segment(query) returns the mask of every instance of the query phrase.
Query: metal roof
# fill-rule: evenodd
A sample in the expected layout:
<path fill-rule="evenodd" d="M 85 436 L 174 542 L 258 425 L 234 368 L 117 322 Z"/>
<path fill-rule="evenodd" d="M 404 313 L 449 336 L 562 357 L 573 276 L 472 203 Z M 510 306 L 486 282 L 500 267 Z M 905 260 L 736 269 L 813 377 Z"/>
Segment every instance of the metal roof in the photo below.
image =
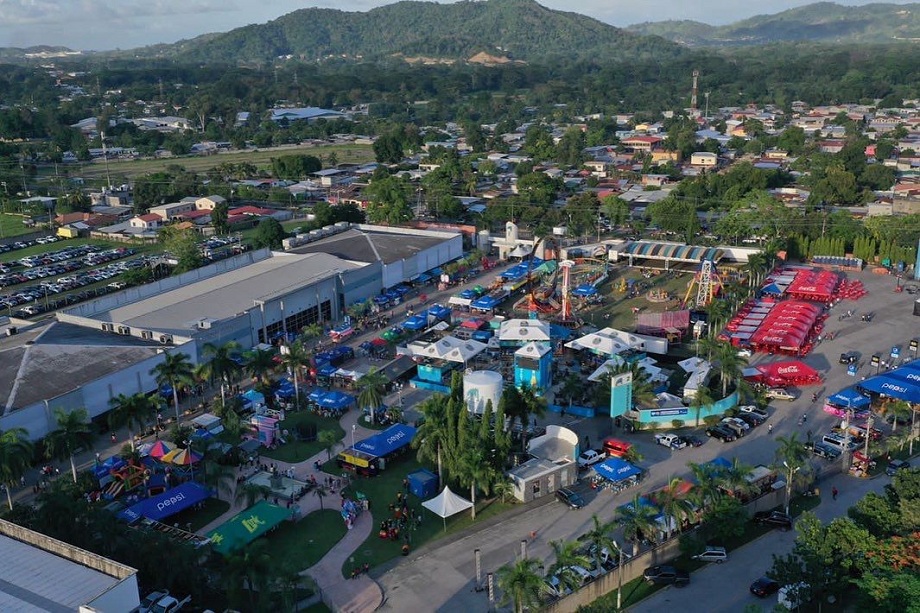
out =
<path fill-rule="evenodd" d="M 362 268 L 363 264 L 344 260 L 325 253 L 298 255 L 273 253 L 272 257 L 135 302 L 95 315 L 94 319 L 162 332 L 187 333 L 193 323 L 207 318 L 218 321 L 243 313 L 252 308 L 255 300 L 269 300 L 334 277 L 337 273 Z"/>
<path fill-rule="evenodd" d="M 718 248 L 655 242 L 642 242 L 633 242 L 622 251 L 626 253 L 639 257 L 674 260 L 690 262 L 700 262 L 704 260 L 711 260 L 717 263 L 724 254 L 723 250 Z"/>
<path fill-rule="evenodd" d="M 421 234 L 391 233 L 352 228 L 346 231 L 293 249 L 291 253 L 327 253 L 349 260 L 371 263 L 379 261 L 388 264 L 411 257 L 424 250 L 440 244 L 452 238 L 448 235 L 436 236 L 428 236 Z"/>

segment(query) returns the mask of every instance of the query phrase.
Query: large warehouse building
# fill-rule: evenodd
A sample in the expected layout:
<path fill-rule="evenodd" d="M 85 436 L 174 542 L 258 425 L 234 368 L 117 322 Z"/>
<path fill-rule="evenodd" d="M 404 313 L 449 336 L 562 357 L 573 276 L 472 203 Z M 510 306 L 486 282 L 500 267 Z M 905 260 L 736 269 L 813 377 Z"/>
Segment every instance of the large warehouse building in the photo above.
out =
<path fill-rule="evenodd" d="M 461 234 L 347 225 L 329 229 L 320 240 L 306 242 L 293 252 L 274 252 L 264 249 L 235 256 L 186 273 L 108 295 L 58 313 L 56 322 L 20 331 L 17 335 L 0 337 L 0 430 L 23 426 L 35 440 L 55 428 L 53 409 L 86 407 L 91 418 L 99 418 L 109 410 L 109 400 L 119 394 L 148 393 L 158 388 L 149 371 L 163 359 L 163 351 L 181 351 L 197 362 L 206 342 L 218 345 L 234 340 L 247 349 L 316 323 L 329 328 L 342 320 L 349 305 L 366 300 L 393 286 L 462 256 Z"/>

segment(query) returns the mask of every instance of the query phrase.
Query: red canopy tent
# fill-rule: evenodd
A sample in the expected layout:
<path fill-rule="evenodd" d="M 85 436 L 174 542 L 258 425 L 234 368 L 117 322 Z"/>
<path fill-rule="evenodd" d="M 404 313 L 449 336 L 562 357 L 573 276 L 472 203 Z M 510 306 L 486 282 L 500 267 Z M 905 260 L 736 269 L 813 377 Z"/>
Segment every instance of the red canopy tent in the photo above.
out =
<path fill-rule="evenodd" d="M 751 380 L 761 382 L 773 387 L 803 386 L 820 384 L 822 380 L 820 373 L 803 362 L 796 360 L 788 360 L 764 364 L 760 364 L 754 367 L 760 374 L 744 377 Z"/>
<path fill-rule="evenodd" d="M 832 301 L 841 279 L 837 273 L 826 270 L 816 270 L 799 270 L 795 278 L 786 290 L 786 294 L 794 299 L 807 300 L 824 303 L 828 303 Z"/>
<path fill-rule="evenodd" d="M 809 338 L 818 324 L 823 313 L 822 308 L 815 304 L 799 301 L 790 300 L 776 304 L 769 314 L 761 323 L 757 330 L 750 338 L 750 344 L 760 350 L 772 353 L 781 352 L 799 355 L 805 354 L 810 347 Z"/>

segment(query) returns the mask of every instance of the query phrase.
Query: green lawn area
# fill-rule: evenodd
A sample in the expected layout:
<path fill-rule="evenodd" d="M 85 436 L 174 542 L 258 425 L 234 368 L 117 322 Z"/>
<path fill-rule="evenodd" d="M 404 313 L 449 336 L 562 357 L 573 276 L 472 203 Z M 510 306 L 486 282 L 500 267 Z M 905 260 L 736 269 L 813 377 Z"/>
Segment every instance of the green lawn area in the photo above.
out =
<path fill-rule="evenodd" d="M 196 532 L 219 517 L 230 509 L 230 503 L 226 501 L 213 498 L 209 498 L 203 502 L 203 508 L 199 510 L 192 508 L 187 509 L 169 518 L 166 523 L 173 524 L 178 524 L 180 528 L 186 529 L 188 524 L 190 524 L 192 532 Z"/>
<path fill-rule="evenodd" d="M 643 279 L 640 269 L 620 267 L 612 269 L 610 279 L 601 285 L 599 289 L 605 301 L 597 307 L 578 311 L 578 316 L 597 327 L 602 328 L 607 326 L 619 329 L 630 330 L 635 328 L 635 316 L 632 312 L 632 307 L 638 307 L 644 312 L 662 312 L 667 308 L 668 302 L 655 303 L 646 299 L 648 289 L 636 298 L 628 298 L 628 294 L 617 291 L 621 279 L 631 279 L 649 284 L 651 288 L 669 292 L 673 297 L 682 301 L 687 291 L 687 285 L 693 277 L 687 273 L 671 277 L 663 275 L 654 276 L 649 279 Z M 609 319 L 603 318 L 607 314 L 611 315 Z"/>
<path fill-rule="evenodd" d="M 280 567 L 298 571 L 305 570 L 318 562 L 346 533 L 345 524 L 340 514 L 334 510 L 327 509 L 320 511 L 315 511 L 296 522 L 284 522 L 274 531 L 266 537 L 273 561 Z"/>
<path fill-rule="evenodd" d="M 33 232 L 36 229 L 27 227 L 23 222 L 24 216 L 5 213 L 0 213 L 0 238 L 7 238 Z"/>
<path fill-rule="evenodd" d="M 403 540 L 393 541 L 379 538 L 377 528 L 382 521 L 393 517 L 388 505 L 396 502 L 396 494 L 403 491 L 402 482 L 406 475 L 423 467 L 410 455 L 387 464 L 386 469 L 373 478 L 358 478 L 346 489 L 346 493 L 361 492 L 370 502 L 370 511 L 373 517 L 374 527 L 370 536 L 355 552 L 351 559 L 343 565 L 343 576 L 348 576 L 353 567 L 368 563 L 371 568 L 400 555 Z M 465 512 L 447 519 L 445 532 L 444 524 L 440 518 L 421 507 L 421 500 L 409 494 L 409 509 L 422 512 L 423 519 L 419 528 L 410 530 L 411 548 L 415 549 L 428 542 L 466 528 L 474 524 L 469 512 Z M 477 500 L 477 524 L 512 507 L 510 502 L 503 503 L 499 500 Z M 324 466 L 324 470 L 334 475 L 342 472 L 332 461 Z M 469 492 L 458 492 L 461 496 L 468 497 Z"/>
<path fill-rule="evenodd" d="M 293 147 L 283 149 L 240 151 L 210 156 L 188 156 L 158 159 L 126 160 L 110 160 L 107 169 L 104 163 L 85 163 L 68 165 L 69 176 L 91 179 L 105 179 L 107 171 L 117 184 L 121 178 L 132 178 L 165 170 L 169 165 L 178 165 L 191 172 L 203 173 L 223 163 L 250 163 L 259 168 L 269 168 L 272 158 L 287 155 L 311 155 L 323 158 L 334 152 L 340 163 L 363 163 L 375 160 L 372 146 L 350 144 L 348 145 L 328 145 Z"/>
<path fill-rule="evenodd" d="M 262 449 L 261 455 L 268 458 L 291 463 L 300 462 L 309 458 L 324 450 L 318 440 L 310 442 L 297 441 L 291 436 L 290 441 L 276 449 Z M 282 431 L 287 430 L 293 434 L 299 427 L 309 424 L 316 424 L 317 435 L 324 430 L 333 430 L 341 441 L 346 435 L 337 420 L 323 417 L 307 411 L 301 411 L 296 413 L 290 413 L 286 419 L 280 423 Z"/>

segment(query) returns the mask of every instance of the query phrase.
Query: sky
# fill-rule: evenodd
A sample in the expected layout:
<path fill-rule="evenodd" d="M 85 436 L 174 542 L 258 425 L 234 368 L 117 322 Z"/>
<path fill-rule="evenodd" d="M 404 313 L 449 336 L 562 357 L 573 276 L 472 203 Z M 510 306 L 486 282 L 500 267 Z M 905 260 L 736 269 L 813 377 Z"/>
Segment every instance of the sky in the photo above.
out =
<path fill-rule="evenodd" d="M 317 7 L 354 11 L 365 11 L 391 2 L 384 0 L 48 0 L 0 0 L 0 47 L 25 47 L 37 45 L 58 45 L 80 50 L 130 49 L 156 43 L 170 43 L 207 33 L 222 32 L 253 23 L 263 23 L 300 8 Z M 759 14 L 770 14 L 812 3 L 812 0 L 763 0 L 759 2 L 741 2 L 735 0 L 590 0 L 539 0 L 541 4 L 553 9 L 577 12 L 619 27 L 642 22 L 670 19 L 690 19 L 714 25 L 721 25 Z M 859 5 L 867 3 L 859 0 L 836 0 L 839 5 Z M 888 4 L 907 4 L 912 0 L 888 0 Z"/>

